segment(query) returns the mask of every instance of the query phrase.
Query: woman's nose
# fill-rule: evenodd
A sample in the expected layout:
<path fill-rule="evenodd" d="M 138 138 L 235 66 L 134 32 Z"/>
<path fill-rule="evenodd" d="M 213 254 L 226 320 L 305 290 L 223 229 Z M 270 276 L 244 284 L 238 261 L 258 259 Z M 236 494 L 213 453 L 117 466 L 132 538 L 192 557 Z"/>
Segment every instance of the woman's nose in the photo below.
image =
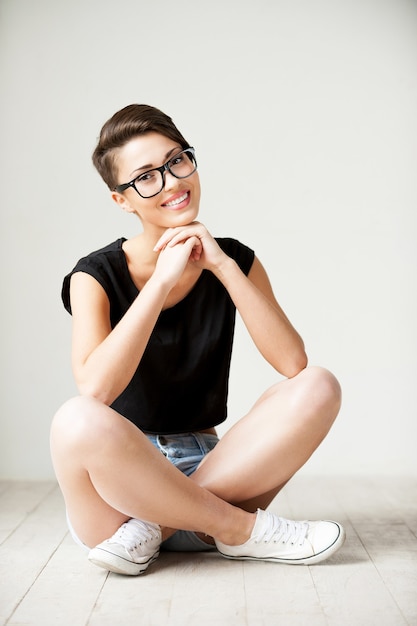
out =
<path fill-rule="evenodd" d="M 178 182 L 178 179 L 170 173 L 168 169 L 164 172 L 164 189 L 168 190 L 172 189 L 176 187 Z"/>

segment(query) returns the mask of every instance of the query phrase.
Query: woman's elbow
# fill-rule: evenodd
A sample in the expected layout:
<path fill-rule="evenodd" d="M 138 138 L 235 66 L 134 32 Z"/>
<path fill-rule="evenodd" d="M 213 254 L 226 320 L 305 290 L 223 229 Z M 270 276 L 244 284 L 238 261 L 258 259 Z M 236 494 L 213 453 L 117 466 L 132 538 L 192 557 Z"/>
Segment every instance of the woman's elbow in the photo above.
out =
<path fill-rule="evenodd" d="M 306 368 L 308 364 L 308 358 L 306 353 L 304 350 L 300 350 L 297 354 L 292 355 L 292 356 L 285 365 L 285 371 L 282 371 L 282 374 L 289 378 L 293 378 Z"/>
<path fill-rule="evenodd" d="M 94 399 L 100 402 L 105 405 L 110 406 L 115 399 L 113 395 L 110 390 L 106 390 L 102 385 L 95 384 L 91 381 L 76 380 L 76 384 L 80 395 L 84 397 L 89 397 Z"/>

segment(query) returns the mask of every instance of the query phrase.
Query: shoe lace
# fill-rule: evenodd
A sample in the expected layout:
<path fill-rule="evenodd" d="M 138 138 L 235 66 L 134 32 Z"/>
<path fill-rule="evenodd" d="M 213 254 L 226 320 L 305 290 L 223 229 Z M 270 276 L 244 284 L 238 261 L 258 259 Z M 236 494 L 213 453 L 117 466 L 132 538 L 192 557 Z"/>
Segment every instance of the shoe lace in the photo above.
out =
<path fill-rule="evenodd" d="M 136 519 L 130 519 L 120 527 L 110 540 L 122 544 L 129 550 L 133 549 L 159 536 L 159 527 L 156 525 Z"/>
<path fill-rule="evenodd" d="M 256 537 L 254 538 L 256 542 L 263 542 L 267 543 L 272 541 L 278 543 L 278 542 L 296 544 L 302 545 L 306 538 L 309 527 L 308 522 L 299 522 L 287 519 L 271 514 L 270 513 L 265 521 L 265 525 L 260 530 Z"/>

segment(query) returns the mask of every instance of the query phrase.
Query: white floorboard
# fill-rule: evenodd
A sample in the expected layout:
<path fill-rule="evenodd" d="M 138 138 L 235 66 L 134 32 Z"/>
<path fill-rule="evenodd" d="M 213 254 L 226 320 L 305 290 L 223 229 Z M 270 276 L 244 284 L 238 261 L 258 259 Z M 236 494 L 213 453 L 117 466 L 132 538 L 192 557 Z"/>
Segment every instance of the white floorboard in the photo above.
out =
<path fill-rule="evenodd" d="M 109 574 L 89 563 L 83 551 L 74 544 L 67 531 L 62 497 L 56 483 L 16 483 L 0 482 L 0 626 L 166 626 L 268 626 L 273 625 L 298 626 L 417 626 L 417 478 L 314 477 L 299 475 L 292 480 L 274 502 L 271 509 L 285 517 L 338 519 L 346 526 L 347 543 L 331 560 L 311 567 L 227 561 L 215 553 L 183 554 L 163 553 L 143 577 L 125 577 Z"/>

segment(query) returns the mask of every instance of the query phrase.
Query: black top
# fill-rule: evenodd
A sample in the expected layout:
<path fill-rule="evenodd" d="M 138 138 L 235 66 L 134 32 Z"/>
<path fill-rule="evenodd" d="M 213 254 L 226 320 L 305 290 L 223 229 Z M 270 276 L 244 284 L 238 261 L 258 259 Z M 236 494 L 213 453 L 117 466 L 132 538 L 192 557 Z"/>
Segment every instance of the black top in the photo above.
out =
<path fill-rule="evenodd" d="M 161 312 L 139 365 L 130 383 L 111 406 L 145 432 L 161 434 L 179 433 L 205 429 L 218 425 L 226 419 L 229 370 L 235 323 L 235 307 L 227 291 L 211 271 L 203 270 L 196 284 L 186 297 L 174 306 Z M 110 302 L 110 312 L 112 328 L 118 323 L 139 293 L 131 278 L 122 245 L 126 239 L 122 238 L 81 259 L 63 281 L 62 297 L 65 308 L 71 313 L 69 289 L 72 274 L 79 271 L 86 272 L 95 278 L 105 290 Z M 221 239 L 217 238 L 217 242 L 227 255 L 234 259 L 245 274 L 249 273 L 254 257 L 254 252 L 236 240 L 228 238 Z"/>

